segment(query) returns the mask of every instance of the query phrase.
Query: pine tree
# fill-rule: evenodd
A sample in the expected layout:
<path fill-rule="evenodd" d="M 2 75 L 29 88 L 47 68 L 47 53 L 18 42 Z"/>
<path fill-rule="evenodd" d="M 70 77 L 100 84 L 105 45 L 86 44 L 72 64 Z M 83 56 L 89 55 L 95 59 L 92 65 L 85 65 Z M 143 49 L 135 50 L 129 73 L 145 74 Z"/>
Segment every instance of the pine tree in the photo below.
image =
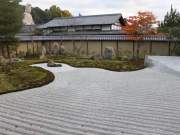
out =
<path fill-rule="evenodd" d="M 168 32 L 174 27 L 180 27 L 180 14 L 176 9 L 175 10 L 171 4 L 171 9 L 169 13 L 168 11 L 164 18 L 164 20 L 165 21 L 161 22 L 159 31 L 160 30 L 162 32 L 170 33 Z"/>
<path fill-rule="evenodd" d="M 11 37 L 11 38 L 15 36 L 20 30 L 22 25 L 22 13 L 21 6 L 19 4 L 20 0 L 0 0 L 0 35 L 6 37 Z"/>
<path fill-rule="evenodd" d="M 19 6 L 20 0 L 0 0 L 0 36 L 1 40 L 0 44 L 2 51 L 3 55 L 4 54 L 3 50 L 5 45 L 7 49 L 8 56 L 10 56 L 9 45 L 14 43 L 14 42 L 18 40 L 15 37 L 16 34 L 20 31 L 22 24 L 22 9 L 20 5 Z"/>
<path fill-rule="evenodd" d="M 172 5 L 171 4 L 171 9 L 169 13 L 168 11 L 164 18 L 164 20 L 161 24 L 159 28 L 159 31 L 167 34 L 169 39 L 170 40 L 174 41 L 175 45 L 172 51 L 172 53 L 175 52 L 175 54 L 180 55 L 180 47 L 176 45 L 178 44 L 177 43 L 180 38 L 180 14 L 175 8 L 174 10 Z"/>

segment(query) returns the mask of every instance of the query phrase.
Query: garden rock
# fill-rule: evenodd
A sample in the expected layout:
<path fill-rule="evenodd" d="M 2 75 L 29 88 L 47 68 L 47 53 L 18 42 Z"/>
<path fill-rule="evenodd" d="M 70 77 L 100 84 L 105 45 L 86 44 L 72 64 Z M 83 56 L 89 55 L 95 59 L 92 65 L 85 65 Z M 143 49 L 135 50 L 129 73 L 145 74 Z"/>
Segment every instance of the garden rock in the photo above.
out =
<path fill-rule="evenodd" d="M 65 48 L 62 44 L 60 47 L 60 54 L 63 55 L 65 54 Z"/>
<path fill-rule="evenodd" d="M 90 55 L 90 59 L 95 60 L 101 60 L 102 58 L 100 54 L 95 54 L 91 56 Z"/>
<path fill-rule="evenodd" d="M 113 57 L 114 55 L 115 57 L 115 53 L 114 48 L 110 47 L 106 47 L 104 51 L 104 58 L 107 59 L 112 59 Z"/>
<path fill-rule="evenodd" d="M 47 66 L 50 67 L 62 67 L 62 65 L 60 64 L 56 64 L 53 60 L 49 60 Z"/>
<path fill-rule="evenodd" d="M 12 58 L 11 61 L 11 63 L 16 63 L 24 61 L 23 60 L 19 58 Z"/>

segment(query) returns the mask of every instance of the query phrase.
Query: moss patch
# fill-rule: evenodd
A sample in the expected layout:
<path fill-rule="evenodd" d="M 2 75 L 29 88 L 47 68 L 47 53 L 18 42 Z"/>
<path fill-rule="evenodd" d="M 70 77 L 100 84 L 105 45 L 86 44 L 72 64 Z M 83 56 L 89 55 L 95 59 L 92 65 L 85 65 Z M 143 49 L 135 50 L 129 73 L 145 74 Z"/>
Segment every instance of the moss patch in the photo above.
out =
<path fill-rule="evenodd" d="M 13 64 L 9 66 L 10 72 L 3 72 L 0 65 L 0 94 L 4 94 L 5 93 L 28 89 L 42 86 L 51 82 L 54 80 L 54 75 L 48 71 L 44 69 L 36 67 L 31 67 L 30 65 L 34 64 L 45 63 L 49 60 L 46 59 L 42 60 L 36 59 L 28 59 L 21 63 L 19 63 Z M 144 60 L 92 60 L 90 59 L 71 56 L 67 57 L 63 56 L 60 56 L 56 57 L 51 57 L 48 59 L 53 59 L 55 62 L 68 64 L 74 67 L 79 67 L 84 68 L 82 67 L 95 68 L 100 68 L 109 70 L 114 71 L 122 72 L 129 71 L 133 71 L 141 69 L 145 68 L 144 67 Z"/>
<path fill-rule="evenodd" d="M 4 94 L 5 93 L 28 89 L 42 86 L 51 82 L 54 80 L 54 75 L 48 71 L 44 69 L 36 67 L 32 67 L 29 65 L 36 63 L 41 62 L 36 60 L 32 61 L 32 60 L 30 61 L 26 61 L 22 63 L 18 63 L 10 65 L 9 64 L 10 71 L 8 72 L 2 72 L 4 71 L 0 70 L 0 94 Z"/>
<path fill-rule="evenodd" d="M 95 68 L 100 68 L 109 70 L 114 71 L 123 72 L 128 71 L 132 71 L 139 70 L 144 68 L 144 60 L 140 59 L 141 60 L 115 60 L 117 59 L 111 60 L 96 60 L 86 59 L 75 57 L 51 57 L 51 59 L 52 59 L 59 63 L 63 63 L 68 64 L 74 67 L 79 67 L 84 68 L 82 67 Z"/>

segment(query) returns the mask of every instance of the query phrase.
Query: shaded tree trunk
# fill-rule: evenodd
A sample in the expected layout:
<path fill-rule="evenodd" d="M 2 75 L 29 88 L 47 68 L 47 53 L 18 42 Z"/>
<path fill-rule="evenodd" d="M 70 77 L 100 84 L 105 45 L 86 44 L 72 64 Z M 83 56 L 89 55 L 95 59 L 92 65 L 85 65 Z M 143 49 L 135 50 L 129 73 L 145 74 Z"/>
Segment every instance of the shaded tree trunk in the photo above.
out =
<path fill-rule="evenodd" d="M 137 41 L 137 58 L 139 59 L 140 46 L 140 41 Z"/>
<path fill-rule="evenodd" d="M 2 56 L 5 57 L 5 51 L 4 46 L 3 44 L 1 48 L 2 50 Z"/>
<path fill-rule="evenodd" d="M 6 46 L 7 50 L 7 55 L 9 59 L 10 57 L 10 49 L 8 43 Z"/>
<path fill-rule="evenodd" d="M 177 46 L 177 42 L 175 40 L 173 41 L 174 45 L 173 48 L 171 50 L 171 54 L 175 54 L 175 53 Z"/>
<path fill-rule="evenodd" d="M 2 45 L 0 41 L 0 56 L 2 56 Z"/>

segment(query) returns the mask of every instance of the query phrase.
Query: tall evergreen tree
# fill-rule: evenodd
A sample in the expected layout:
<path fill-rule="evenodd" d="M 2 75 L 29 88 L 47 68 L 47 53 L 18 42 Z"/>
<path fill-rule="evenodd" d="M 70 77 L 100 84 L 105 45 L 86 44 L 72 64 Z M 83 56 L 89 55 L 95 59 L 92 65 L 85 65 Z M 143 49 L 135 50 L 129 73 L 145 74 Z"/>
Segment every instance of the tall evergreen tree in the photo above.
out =
<path fill-rule="evenodd" d="M 172 51 L 172 53 L 174 53 L 178 55 L 180 55 L 180 48 L 178 45 L 177 47 L 177 42 L 180 38 L 180 14 L 175 8 L 174 10 L 171 4 L 171 9 L 169 13 L 168 11 L 164 18 L 164 21 L 160 24 L 159 31 L 167 34 L 170 40 L 174 41 L 175 45 Z"/>
<path fill-rule="evenodd" d="M 176 9 L 175 10 L 171 4 L 171 9 L 169 13 L 168 11 L 164 18 L 164 20 L 165 21 L 161 22 L 159 30 L 162 32 L 170 33 L 168 32 L 174 27 L 180 27 L 180 14 Z"/>
<path fill-rule="evenodd" d="M 20 0 L 0 0 L 0 35 L 4 37 L 11 37 L 11 38 L 15 36 L 15 34 L 19 32 L 21 28 L 22 24 L 22 9 L 20 5 L 19 4 Z"/>
<path fill-rule="evenodd" d="M 12 42 L 16 41 L 15 35 L 20 31 L 22 24 L 22 9 L 20 5 L 18 4 L 22 1 L 20 0 L 0 0 L 0 33 L 1 41 L 7 41 L 5 42 L 1 43 L 1 47 L 3 48 L 5 44 L 6 48 L 7 46 L 7 52 L 9 57 L 10 55 L 9 48 L 9 44 L 12 44 Z M 3 51 L 2 53 L 4 53 Z"/>

